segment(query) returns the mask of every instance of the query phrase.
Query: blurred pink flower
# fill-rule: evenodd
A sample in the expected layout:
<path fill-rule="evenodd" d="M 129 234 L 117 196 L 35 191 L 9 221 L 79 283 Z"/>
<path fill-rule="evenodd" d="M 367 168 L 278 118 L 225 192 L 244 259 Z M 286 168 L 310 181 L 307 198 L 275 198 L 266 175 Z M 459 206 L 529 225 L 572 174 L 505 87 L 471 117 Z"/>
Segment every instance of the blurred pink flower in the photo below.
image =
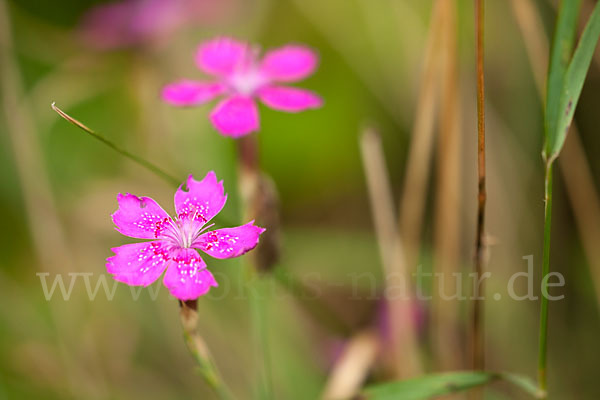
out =
<path fill-rule="evenodd" d="M 266 105 L 274 109 L 290 112 L 297 112 L 322 106 L 322 99 L 311 91 L 277 84 L 302 80 L 313 73 L 318 63 L 318 56 L 309 48 L 299 45 L 289 45 L 267 52 L 262 60 L 258 60 L 258 50 L 245 43 L 223 37 L 203 43 L 196 52 L 196 64 L 204 72 L 217 78 L 210 82 L 204 81 L 182 80 L 168 85 L 163 89 L 162 98 L 167 102 L 176 106 L 192 106 L 207 102 L 222 94 L 226 97 L 211 112 L 210 119 L 217 130 L 226 136 L 239 137 L 250 133 L 259 129 L 258 108 L 253 98 L 258 98 Z"/>
<path fill-rule="evenodd" d="M 229 1 L 221 0 L 125 0 L 125 1 L 99 5 L 93 8 L 84 15 L 81 24 L 81 34 L 84 41 L 92 47 L 105 50 L 137 45 L 157 39 L 170 34 L 183 25 L 199 21 L 207 22 L 212 20 L 228 6 Z"/>
<path fill-rule="evenodd" d="M 258 244 L 259 236 L 266 230 L 254 225 L 254 220 L 240 227 L 220 229 L 204 232 L 214 224 L 206 225 L 223 207 L 227 199 L 222 181 L 218 182 L 215 173 L 210 171 L 202 181 L 197 181 L 190 175 L 187 180 L 187 192 L 181 185 L 175 193 L 174 199 L 177 216 L 172 219 L 153 199 L 146 197 L 138 197 L 130 194 L 118 195 L 119 209 L 111 216 L 118 231 L 127 236 L 140 239 L 153 239 L 153 241 L 123 245 L 112 249 L 115 255 L 107 259 L 106 267 L 115 280 L 134 286 L 148 286 L 157 280 L 166 268 L 163 282 L 173 296 L 181 300 L 191 300 L 207 293 L 212 286 L 219 286 L 196 250 L 198 249 L 215 258 L 222 259 L 237 257 L 251 250 Z"/>

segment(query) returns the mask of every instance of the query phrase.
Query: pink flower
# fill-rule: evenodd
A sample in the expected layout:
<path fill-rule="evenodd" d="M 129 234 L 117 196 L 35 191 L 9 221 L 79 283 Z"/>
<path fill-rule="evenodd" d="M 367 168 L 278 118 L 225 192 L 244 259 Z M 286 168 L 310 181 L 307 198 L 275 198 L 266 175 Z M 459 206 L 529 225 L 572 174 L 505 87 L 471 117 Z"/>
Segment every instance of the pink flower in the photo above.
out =
<path fill-rule="evenodd" d="M 168 85 L 163 89 L 162 96 L 165 101 L 176 106 L 191 106 L 205 103 L 221 95 L 226 96 L 211 112 L 210 118 L 216 129 L 226 136 L 239 137 L 250 133 L 259 129 L 258 108 L 253 98 L 258 98 L 266 105 L 274 109 L 289 112 L 297 112 L 322 106 L 322 99 L 313 92 L 293 87 L 278 85 L 304 79 L 313 73 L 318 63 L 318 57 L 310 48 L 298 45 L 289 45 L 269 51 L 260 61 L 256 58 L 258 51 L 247 44 L 223 37 L 206 42 L 199 46 L 196 56 L 197 67 L 217 79 L 209 82 L 205 81 L 182 80 Z"/>
<path fill-rule="evenodd" d="M 185 25 L 202 23 L 204 25 L 219 19 L 220 15 L 233 5 L 231 1 L 219 0 L 126 0 L 118 2 L 113 2 L 92 7 L 83 17 L 80 29 L 81 35 L 86 44 L 100 50 L 109 50 L 155 42 L 173 33 L 179 28 Z"/>
<path fill-rule="evenodd" d="M 214 224 L 206 225 L 223 207 L 228 196 L 224 194 L 223 182 L 218 182 L 215 173 L 210 171 L 202 181 L 197 181 L 190 175 L 187 180 L 187 192 L 181 185 L 174 195 L 175 209 L 178 216 L 171 218 L 152 198 L 118 194 L 119 209 L 111 216 L 118 231 L 127 236 L 140 239 L 152 239 L 152 241 L 124 245 L 111 249 L 116 254 L 107 259 L 106 267 L 115 280 L 135 286 L 148 286 L 158 279 L 166 268 L 164 283 L 172 295 L 181 300 L 191 300 L 207 293 L 211 286 L 219 286 L 195 248 L 215 258 L 222 259 L 237 257 L 251 250 L 258 244 L 259 236 L 266 230 L 254 225 L 252 221 L 242 226 L 204 232 Z"/>

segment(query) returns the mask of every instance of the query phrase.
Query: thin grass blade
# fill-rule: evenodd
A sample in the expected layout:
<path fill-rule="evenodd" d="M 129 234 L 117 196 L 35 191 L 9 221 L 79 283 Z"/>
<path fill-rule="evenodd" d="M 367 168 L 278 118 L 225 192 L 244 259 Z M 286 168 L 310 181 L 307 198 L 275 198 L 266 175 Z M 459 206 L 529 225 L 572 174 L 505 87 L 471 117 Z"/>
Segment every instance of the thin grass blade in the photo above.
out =
<path fill-rule="evenodd" d="M 547 82 L 545 121 L 545 134 L 546 134 L 544 150 L 544 156 L 547 160 L 551 149 L 555 147 L 556 138 L 555 135 L 558 122 L 558 113 L 561 94 L 564 84 L 564 79 L 569 62 L 571 59 L 575 38 L 577 21 L 582 0 L 563 0 L 560 5 L 558 13 L 556 26 L 552 44 Z"/>
<path fill-rule="evenodd" d="M 413 379 L 380 384 L 367 387 L 362 393 L 361 399 L 370 400 L 425 400 L 464 391 L 491 383 L 498 380 L 503 380 L 512 384 L 535 398 L 540 398 L 541 394 L 532 380 L 527 377 L 510 373 L 502 373 L 478 371 L 459 371 L 453 372 L 427 375 Z"/>
<path fill-rule="evenodd" d="M 558 109 L 558 120 L 555 132 L 548 132 L 549 137 L 554 139 L 550 141 L 551 146 L 547 149 L 550 159 L 556 158 L 561 150 L 565 140 L 585 81 L 600 34 L 600 2 L 597 2 L 583 32 L 571 61 L 565 73 Z"/>

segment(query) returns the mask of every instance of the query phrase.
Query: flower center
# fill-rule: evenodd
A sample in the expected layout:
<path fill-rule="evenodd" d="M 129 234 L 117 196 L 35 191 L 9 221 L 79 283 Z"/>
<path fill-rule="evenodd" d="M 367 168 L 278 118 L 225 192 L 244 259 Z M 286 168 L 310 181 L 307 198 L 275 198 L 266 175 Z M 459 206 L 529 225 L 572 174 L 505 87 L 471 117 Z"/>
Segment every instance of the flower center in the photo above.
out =
<path fill-rule="evenodd" d="M 163 238 L 169 241 L 174 245 L 181 248 L 190 248 L 194 242 L 203 231 L 204 231 L 215 224 L 204 227 L 206 220 L 199 213 L 195 213 L 191 214 L 180 214 L 176 219 L 171 218 L 168 225 L 162 234 Z"/>
<path fill-rule="evenodd" d="M 180 241 L 181 247 L 188 248 L 190 247 L 192 243 L 200 229 L 201 225 L 194 223 L 195 221 L 191 221 L 187 219 L 180 220 L 178 221 L 180 232 Z"/>
<path fill-rule="evenodd" d="M 236 92 L 243 95 L 248 96 L 252 95 L 258 89 L 266 83 L 265 77 L 254 67 L 251 67 L 244 70 L 236 71 L 233 75 L 229 77 L 228 82 L 232 89 Z"/>

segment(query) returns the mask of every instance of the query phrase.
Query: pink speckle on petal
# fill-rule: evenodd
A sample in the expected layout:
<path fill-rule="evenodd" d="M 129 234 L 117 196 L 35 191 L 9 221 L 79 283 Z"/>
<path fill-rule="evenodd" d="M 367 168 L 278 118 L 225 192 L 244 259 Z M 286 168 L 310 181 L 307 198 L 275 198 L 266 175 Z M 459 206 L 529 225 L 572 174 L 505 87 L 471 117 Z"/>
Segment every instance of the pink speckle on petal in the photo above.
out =
<path fill-rule="evenodd" d="M 221 101 L 211 113 L 210 118 L 214 126 L 224 135 L 234 137 L 239 137 L 250 133 L 259 129 L 259 119 L 257 106 L 254 101 L 250 98 L 242 96 L 234 96 Z"/>
<path fill-rule="evenodd" d="M 253 249 L 258 244 L 259 236 L 266 230 L 253 224 L 254 220 L 244 225 L 237 227 L 220 229 L 206 233 L 200 236 L 192 246 L 201 250 L 213 257 L 220 259 L 230 258 L 240 256 Z"/>
<path fill-rule="evenodd" d="M 108 272 L 113 275 L 115 280 L 135 286 L 147 286 L 157 280 L 165 269 L 170 258 L 169 250 L 165 242 L 158 241 L 128 244 L 112 249 L 115 255 L 107 259 L 106 267 Z"/>
<path fill-rule="evenodd" d="M 172 295 L 181 300 L 190 300 L 195 299 L 207 293 L 211 287 L 219 286 L 212 275 L 206 268 L 206 265 L 195 249 L 179 249 L 175 251 L 164 278 L 164 283 Z"/>
<path fill-rule="evenodd" d="M 298 112 L 308 109 L 321 107 L 323 103 L 321 98 L 312 92 L 307 90 L 290 87 L 267 86 L 259 90 L 258 96 L 264 104 L 272 108 L 279 110 L 291 112 Z"/>
<path fill-rule="evenodd" d="M 174 196 L 175 208 L 179 219 L 190 218 L 200 220 L 205 223 L 209 221 L 222 210 L 227 200 L 227 196 L 224 192 L 223 181 L 217 181 L 216 175 L 212 170 L 200 181 L 196 181 L 191 174 L 186 181 L 186 190 L 184 190 L 183 185 L 179 187 Z"/>
<path fill-rule="evenodd" d="M 168 214 L 152 199 L 147 197 L 139 197 L 129 194 L 119 194 L 117 198 L 119 204 L 119 208 L 112 216 L 113 221 L 118 231 L 126 236 L 143 239 L 156 239 L 161 236 L 165 228 L 165 224 L 170 218 Z"/>
<path fill-rule="evenodd" d="M 304 46 L 294 45 L 290 45 L 270 51 L 266 54 L 261 64 L 260 71 L 274 81 L 285 82 L 297 81 L 305 78 L 313 73 L 318 63 L 318 57 L 314 51 Z"/>

